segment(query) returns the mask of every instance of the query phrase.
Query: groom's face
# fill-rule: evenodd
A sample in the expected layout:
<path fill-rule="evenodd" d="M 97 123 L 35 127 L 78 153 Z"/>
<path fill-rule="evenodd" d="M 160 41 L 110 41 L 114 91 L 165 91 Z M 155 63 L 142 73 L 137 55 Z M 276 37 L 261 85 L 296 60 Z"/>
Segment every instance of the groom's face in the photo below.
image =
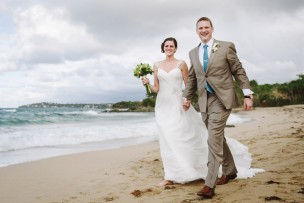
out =
<path fill-rule="evenodd" d="M 197 23 L 197 27 L 196 31 L 202 42 L 206 44 L 212 37 L 213 29 L 213 28 L 210 23 L 209 21 L 200 21 Z"/>

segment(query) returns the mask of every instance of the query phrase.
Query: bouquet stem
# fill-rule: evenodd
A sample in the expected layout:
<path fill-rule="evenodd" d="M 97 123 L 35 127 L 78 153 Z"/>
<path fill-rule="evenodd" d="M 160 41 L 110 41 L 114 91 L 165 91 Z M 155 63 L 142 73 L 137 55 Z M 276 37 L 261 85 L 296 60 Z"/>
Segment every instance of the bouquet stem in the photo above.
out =
<path fill-rule="evenodd" d="M 145 84 L 146 90 L 148 94 L 151 94 L 152 92 L 149 84 Z"/>

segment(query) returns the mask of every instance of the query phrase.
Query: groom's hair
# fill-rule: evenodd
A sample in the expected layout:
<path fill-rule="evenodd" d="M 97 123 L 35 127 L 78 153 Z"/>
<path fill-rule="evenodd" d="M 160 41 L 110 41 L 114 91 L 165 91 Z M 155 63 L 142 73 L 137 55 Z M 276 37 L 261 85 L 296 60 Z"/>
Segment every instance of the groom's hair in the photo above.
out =
<path fill-rule="evenodd" d="M 202 17 L 198 19 L 196 23 L 197 26 L 198 22 L 203 21 L 209 21 L 212 29 L 213 27 L 211 20 L 207 17 Z"/>

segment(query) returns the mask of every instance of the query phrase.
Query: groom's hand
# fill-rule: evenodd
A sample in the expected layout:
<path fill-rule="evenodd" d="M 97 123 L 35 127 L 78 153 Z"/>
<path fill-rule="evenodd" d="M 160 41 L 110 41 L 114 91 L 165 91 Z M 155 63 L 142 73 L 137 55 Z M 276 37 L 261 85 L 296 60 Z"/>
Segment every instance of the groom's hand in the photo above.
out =
<path fill-rule="evenodd" d="M 186 99 L 188 98 L 183 98 L 183 104 L 182 104 L 184 111 L 187 111 L 190 107 L 190 101 Z"/>
<path fill-rule="evenodd" d="M 253 100 L 250 98 L 244 98 L 244 105 L 243 106 L 244 110 L 251 110 L 253 106 Z"/>

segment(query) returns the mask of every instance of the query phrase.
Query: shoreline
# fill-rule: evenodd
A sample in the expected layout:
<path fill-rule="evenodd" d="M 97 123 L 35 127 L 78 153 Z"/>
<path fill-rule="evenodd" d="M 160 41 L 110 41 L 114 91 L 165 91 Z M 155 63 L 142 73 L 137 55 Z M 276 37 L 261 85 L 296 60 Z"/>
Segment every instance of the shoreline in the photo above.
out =
<path fill-rule="evenodd" d="M 11 203 L 33 203 L 37 202 L 50 203 L 68 202 L 91 203 L 107 202 L 128 203 L 153 202 L 170 203 L 203 202 L 195 194 L 203 185 L 203 181 L 196 181 L 185 184 L 176 184 L 165 189 L 155 187 L 156 184 L 162 180 L 162 165 L 157 141 L 147 143 L 114 149 L 102 150 L 62 156 L 8 166 L 0 168 L 0 202 Z M 252 155 L 252 168 L 264 168 L 265 172 L 256 174 L 253 178 L 232 180 L 229 184 L 216 187 L 216 196 L 211 200 L 204 200 L 204 202 L 265 202 L 266 198 L 280 198 L 286 202 L 302 202 L 304 198 L 304 130 L 304 123 L 303 119 L 304 111 L 304 105 L 292 105 L 292 106 L 257 108 L 250 112 L 239 111 L 235 113 L 252 119 L 247 122 L 235 124 L 235 127 L 225 128 L 226 135 L 239 141 L 249 147 L 249 151 Z"/>
<path fill-rule="evenodd" d="M 24 149 L 5 152 L 0 153 L 0 168 L 7 167 L 20 164 L 52 158 L 54 158 L 69 155 L 75 155 L 88 152 L 101 151 L 113 149 L 117 149 L 130 146 L 134 146 L 142 144 L 156 141 L 158 139 L 154 136 L 149 136 L 145 137 L 139 137 L 123 138 L 103 141 L 88 143 L 84 143 L 76 145 L 65 145 L 46 147 L 37 147 Z M 5 159 L 10 160 L 5 163 Z M 24 157 L 30 157 L 26 159 Z"/>
<path fill-rule="evenodd" d="M 112 127 L 108 128 L 106 123 L 98 120 L 88 125 L 84 122 L 74 124 L 60 123 L 41 126 L 24 126 L 24 129 L 18 132 L 17 140 L 9 139 L 10 136 L 14 137 L 15 135 L 11 133 L 11 134 L 0 133 L 0 136 L 4 142 L 3 148 L 7 147 L 7 151 L 0 151 L 0 168 L 16 164 L 22 163 L 70 154 L 74 154 L 91 151 L 119 148 L 126 146 L 135 145 L 158 140 L 155 118 L 150 116 L 148 117 L 149 123 L 145 125 L 137 126 L 131 124 L 131 128 L 125 125 L 124 130 L 119 129 L 121 125 L 119 121 L 111 120 L 111 117 L 107 118 L 112 123 Z M 234 127 L 236 123 L 247 122 L 249 118 L 232 113 L 228 119 L 228 123 L 226 127 Z M 36 128 L 41 128 L 40 133 L 46 137 L 50 142 L 45 141 L 42 136 L 37 134 Z M 89 132 L 90 134 L 96 137 L 93 140 L 91 137 L 87 143 L 83 137 L 88 137 Z M 71 132 L 71 136 L 60 135 L 58 134 L 64 132 Z M 136 122 L 141 122 L 140 117 L 138 117 Z M 9 131 L 14 133 L 14 126 Z M 80 134 L 75 129 L 82 130 Z M 72 134 L 75 134 L 75 140 L 71 139 L 73 138 Z M 5 138 L 11 141 L 11 145 Z M 73 144 L 75 141 L 80 143 Z M 3 131 L 8 130 L 8 127 Z M 51 139 L 53 135 L 54 140 Z M 56 125 L 59 127 L 54 128 Z M 22 147 L 24 144 L 25 148 Z M 98 126 L 103 126 L 99 128 Z M 61 140 L 66 140 L 62 142 Z"/>

